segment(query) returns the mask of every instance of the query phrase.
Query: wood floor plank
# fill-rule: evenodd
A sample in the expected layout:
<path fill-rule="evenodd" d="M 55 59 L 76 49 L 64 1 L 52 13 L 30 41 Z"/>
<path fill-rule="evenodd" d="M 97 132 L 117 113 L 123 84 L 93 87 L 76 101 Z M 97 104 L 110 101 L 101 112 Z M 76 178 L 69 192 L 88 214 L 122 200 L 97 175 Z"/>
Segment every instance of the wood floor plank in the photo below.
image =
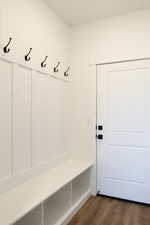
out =
<path fill-rule="evenodd" d="M 68 225 L 150 225 L 150 206 L 146 206 L 141 204 L 131 203 L 126 201 L 114 199 L 113 198 L 101 197 L 91 197 L 80 210 L 71 221 Z"/>

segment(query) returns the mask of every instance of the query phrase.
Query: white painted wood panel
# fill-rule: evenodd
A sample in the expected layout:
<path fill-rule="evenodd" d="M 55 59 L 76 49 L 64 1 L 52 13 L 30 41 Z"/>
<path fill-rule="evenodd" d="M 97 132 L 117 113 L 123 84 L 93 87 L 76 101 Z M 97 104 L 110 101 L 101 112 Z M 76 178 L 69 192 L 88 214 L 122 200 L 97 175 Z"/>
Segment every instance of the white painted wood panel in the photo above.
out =
<path fill-rule="evenodd" d="M 32 71 L 24 67 L 20 66 L 15 66 L 14 72 L 13 85 L 13 170 L 14 174 L 19 173 L 25 171 L 29 169 L 31 165 L 31 79 Z"/>
<path fill-rule="evenodd" d="M 144 184 L 146 179 L 145 168 L 145 153 L 147 156 L 145 149 L 141 147 L 142 148 L 131 147 L 119 146 L 121 147 L 115 146 L 108 146 L 107 151 L 105 155 L 104 176 L 108 178 L 109 179 L 116 179 L 121 180 L 125 182 L 131 181 L 136 182 L 140 184 Z"/>
<path fill-rule="evenodd" d="M 48 78 L 45 76 L 39 73 L 34 73 L 33 76 L 32 85 L 33 83 L 32 92 L 32 137 L 33 135 L 32 144 L 32 156 L 33 164 L 34 166 L 40 164 L 48 162 L 50 158 L 49 153 L 48 155 L 49 149 L 49 125 L 50 127 L 49 119 L 51 115 L 51 112 L 49 112 L 49 104 L 50 98 L 49 100 L 48 83 Z"/>
<path fill-rule="evenodd" d="M 33 135 L 32 143 L 32 153 L 33 165 L 36 165 L 48 162 L 64 153 L 63 143 L 63 125 L 62 121 L 63 115 L 62 108 L 63 102 L 62 89 L 63 85 L 58 80 L 52 79 L 40 73 L 34 73 L 32 83 L 33 84 L 32 91 L 32 137 Z M 55 90 L 52 88 L 55 87 Z"/>
<path fill-rule="evenodd" d="M 0 58 L 0 63 L 1 67 L 0 70 L 1 74 L 6 76 L 1 76 L 1 93 L 0 100 L 1 112 L 0 145 L 0 192 L 4 192 L 26 181 L 39 174 L 47 168 L 51 168 L 69 156 L 68 155 L 65 146 L 65 125 L 64 114 L 65 110 L 64 103 L 64 88 L 66 84 L 63 79 L 54 77 L 49 74 L 38 71 L 29 66 L 18 63 L 10 57 L 6 59 Z"/>
<path fill-rule="evenodd" d="M 9 177 L 11 174 L 11 112 L 12 104 L 11 98 L 12 88 L 12 64 L 9 63 L 4 61 L 0 61 L 0 179 L 4 179 Z"/>
<path fill-rule="evenodd" d="M 108 129 L 119 132 L 119 131 L 124 132 L 143 132 L 145 127 L 145 116 L 144 118 L 145 110 L 145 101 L 146 97 L 145 92 L 145 75 L 147 72 L 147 68 L 142 67 L 140 68 L 131 69 L 131 70 L 127 68 L 120 70 L 116 68 L 116 71 L 114 68 L 114 70 L 110 68 L 107 74 L 107 80 L 108 84 L 107 89 L 108 93 L 107 94 L 107 103 L 106 103 L 109 110 L 107 110 L 107 118 L 109 118 L 109 127 Z M 114 118 L 118 118 L 115 121 Z M 134 88 L 135 86 L 136 84 L 136 88 Z"/>

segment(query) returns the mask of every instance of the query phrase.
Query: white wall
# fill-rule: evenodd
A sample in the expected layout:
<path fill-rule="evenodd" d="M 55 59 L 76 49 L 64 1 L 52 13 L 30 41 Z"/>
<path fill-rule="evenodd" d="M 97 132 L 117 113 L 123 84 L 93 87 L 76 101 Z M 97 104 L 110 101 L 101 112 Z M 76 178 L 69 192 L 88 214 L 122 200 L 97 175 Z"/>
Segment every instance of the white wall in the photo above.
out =
<path fill-rule="evenodd" d="M 13 37 L 11 55 L 18 60 L 24 61 L 23 55 L 30 49 L 28 48 L 33 47 L 32 58 L 32 65 L 39 66 L 39 61 L 40 63 L 47 54 L 49 57 L 48 59 L 49 71 L 59 59 L 65 67 L 66 66 L 68 55 L 68 27 L 51 11 L 43 0 L 12 0 L 14 1 L 6 0 L 0 0 L 0 45 L 3 46 L 7 43 L 8 38 L 11 36 Z"/>
<path fill-rule="evenodd" d="M 48 7 L 43 0 L 0 0 L 0 65 L 1 82 L 0 103 L 1 108 L 0 115 L 1 124 L 0 129 L 0 191 L 5 191 L 15 185 L 22 182 L 40 172 L 45 168 L 52 166 L 61 158 L 67 157 L 69 153 L 66 146 L 67 137 L 65 133 L 66 131 L 67 108 L 65 106 L 66 93 L 69 83 L 59 80 L 47 75 L 43 75 L 42 71 L 47 72 L 54 75 L 53 68 L 59 60 L 61 64 L 60 70 L 56 77 L 64 79 L 63 73 L 68 65 L 68 28 Z M 9 54 L 4 54 L 2 48 L 7 44 L 9 37 L 13 38 L 10 48 Z M 24 55 L 28 52 L 30 47 L 34 48 L 31 54 L 31 62 L 24 62 Z M 49 56 L 46 69 L 41 69 L 40 64 L 47 54 Z M 2 58 L 11 60 L 9 61 L 2 60 Z M 25 65 L 20 67 L 19 63 Z M 33 70 L 26 67 L 31 66 Z M 17 62 L 14 65 L 13 61 Z"/>
<path fill-rule="evenodd" d="M 70 98 L 68 103 L 70 106 L 70 113 L 71 117 L 70 122 L 70 147 L 74 156 L 82 158 L 86 157 L 95 158 L 95 135 L 96 113 L 96 70 L 95 66 L 91 67 L 88 65 L 98 63 L 111 61 L 131 59 L 145 57 L 150 57 L 150 33 L 149 29 L 150 25 L 150 10 L 146 10 L 106 19 L 88 24 L 71 27 L 71 46 L 70 50 L 72 70 L 72 82 L 70 88 Z"/>

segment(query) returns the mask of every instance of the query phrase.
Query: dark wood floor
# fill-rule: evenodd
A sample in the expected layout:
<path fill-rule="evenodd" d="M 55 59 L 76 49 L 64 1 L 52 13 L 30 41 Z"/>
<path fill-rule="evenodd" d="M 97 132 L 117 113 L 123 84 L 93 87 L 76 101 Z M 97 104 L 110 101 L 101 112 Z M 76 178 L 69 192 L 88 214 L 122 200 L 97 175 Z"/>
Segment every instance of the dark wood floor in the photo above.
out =
<path fill-rule="evenodd" d="M 150 206 L 146 206 L 141 204 L 130 203 L 126 201 L 118 200 L 112 198 L 102 197 L 91 197 L 87 202 L 75 216 L 69 224 L 70 225 L 150 225 Z"/>

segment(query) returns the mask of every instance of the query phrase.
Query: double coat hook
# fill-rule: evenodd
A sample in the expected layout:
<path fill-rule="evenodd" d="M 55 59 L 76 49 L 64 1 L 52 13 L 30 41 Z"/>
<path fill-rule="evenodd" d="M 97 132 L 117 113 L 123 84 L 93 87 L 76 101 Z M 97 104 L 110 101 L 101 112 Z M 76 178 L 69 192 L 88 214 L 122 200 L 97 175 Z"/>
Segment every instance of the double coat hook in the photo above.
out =
<path fill-rule="evenodd" d="M 60 62 L 57 62 L 59 63 L 55 66 L 57 67 L 54 67 L 54 71 L 55 73 L 59 71 L 58 68 L 60 64 Z"/>
<path fill-rule="evenodd" d="M 27 55 L 25 55 L 25 61 L 30 61 L 30 59 L 32 58 L 28 57 L 32 50 L 32 49 L 31 47 Z"/>
<path fill-rule="evenodd" d="M 10 52 L 10 48 L 8 48 L 9 45 L 12 40 L 12 38 L 10 36 L 8 44 L 3 48 L 4 53 L 9 53 Z"/>
<path fill-rule="evenodd" d="M 46 67 L 46 63 L 45 63 L 48 57 L 47 55 L 44 60 L 41 64 L 42 69 L 44 67 Z"/>
<path fill-rule="evenodd" d="M 69 75 L 68 71 L 70 70 L 70 66 L 69 65 L 67 69 L 64 73 L 64 76 L 69 76 Z"/>

